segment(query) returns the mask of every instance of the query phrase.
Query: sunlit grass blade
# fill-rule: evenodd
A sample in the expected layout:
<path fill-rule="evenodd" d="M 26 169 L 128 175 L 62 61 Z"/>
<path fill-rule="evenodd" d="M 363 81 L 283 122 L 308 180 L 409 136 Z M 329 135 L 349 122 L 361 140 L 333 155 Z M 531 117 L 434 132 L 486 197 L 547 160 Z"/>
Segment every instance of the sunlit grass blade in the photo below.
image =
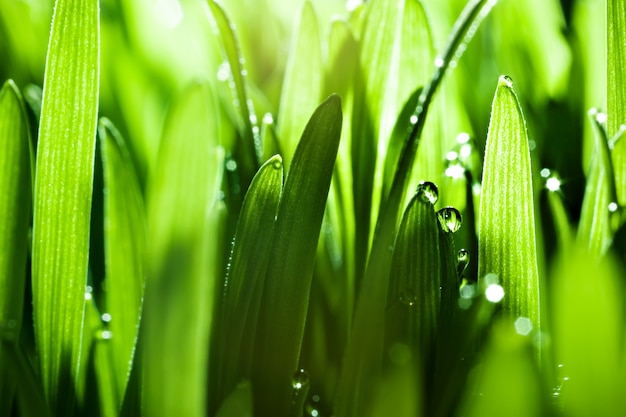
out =
<path fill-rule="evenodd" d="M 292 390 L 292 377 L 297 370 L 307 311 L 317 244 L 340 137 L 342 122 L 341 99 L 333 94 L 317 108 L 306 127 L 289 168 L 278 212 L 258 327 L 253 379 L 254 403 L 259 415 L 288 415 Z"/>
<path fill-rule="evenodd" d="M 550 288 L 552 343 L 554 350 L 557 378 L 556 385 L 552 389 L 558 408 L 567 416 L 611 415 L 626 408 L 626 399 L 623 395 L 626 385 L 624 374 L 623 337 L 624 333 L 623 272 L 609 257 L 599 259 L 587 253 L 586 249 L 574 246 L 561 253 L 552 275 L 554 279 Z"/>
<path fill-rule="evenodd" d="M 256 172 L 256 167 L 261 164 L 263 152 L 257 118 L 254 107 L 250 99 L 246 82 L 246 72 L 237 37 L 232 23 L 226 14 L 222 6 L 213 0 L 208 0 L 208 5 L 215 27 L 216 33 L 220 39 L 225 60 L 223 66 L 220 70 L 226 72 L 223 76 L 228 82 L 231 89 L 232 101 L 238 113 L 237 121 L 239 133 L 244 141 L 241 157 L 248 170 L 252 169 Z"/>
<path fill-rule="evenodd" d="M 150 416 L 181 415 L 195 416 L 206 415 L 206 405 L 209 335 L 212 318 L 214 286 L 218 272 L 217 252 L 221 239 L 217 225 L 216 200 L 221 178 L 223 158 L 218 145 L 218 127 L 219 113 L 212 93 L 206 84 L 191 84 L 173 103 L 166 120 L 156 169 L 149 185 L 147 202 L 149 241 L 145 300 L 142 318 L 145 340 L 143 347 L 144 395 L 143 411 Z"/>
<path fill-rule="evenodd" d="M 534 358 L 531 339 L 516 333 L 515 329 L 526 330 L 506 319 L 495 323 L 491 332 L 490 342 L 483 356 L 482 361 L 471 373 L 458 416 L 468 417 L 489 416 L 511 416 L 520 417 L 541 415 L 543 395 L 541 391 L 542 387 Z"/>
<path fill-rule="evenodd" d="M 283 185 L 283 166 L 281 157 L 277 155 L 268 160 L 253 179 L 243 203 L 238 222 L 221 302 L 219 322 L 215 324 L 217 335 L 215 340 L 218 345 L 215 359 L 217 380 L 211 382 L 214 392 L 216 403 L 211 406 L 219 407 L 226 395 L 230 394 L 240 380 L 251 376 L 252 354 L 258 317 L 269 258 L 276 216 Z"/>
<path fill-rule="evenodd" d="M 491 285 L 501 285 L 504 290 L 502 306 L 505 315 L 514 319 L 521 317 L 529 319 L 535 332 L 540 330 L 539 281 L 536 247 L 532 176 L 529 147 L 525 120 L 510 78 L 503 76 L 499 78 L 492 106 L 492 110 L 486 146 L 479 215 L 478 247 L 478 276 L 480 280 L 488 274 L 495 274 L 499 282 Z"/>
<path fill-rule="evenodd" d="M 321 44 L 317 19 L 314 9 L 310 1 L 305 1 L 298 21 L 296 21 L 293 41 L 283 83 L 278 116 L 278 135 L 286 167 L 290 165 L 300 137 L 309 118 L 319 103 L 323 86 L 322 55 Z"/>
<path fill-rule="evenodd" d="M 3 197 L 0 201 L 0 289 L 0 332 L 11 332 L 17 344 L 21 329 L 25 295 L 28 234 L 30 221 L 32 217 L 32 198 L 31 155 L 29 129 L 22 96 L 13 81 L 6 81 L 0 92 L 0 193 Z M 5 356 L 0 345 L 0 415 L 9 415 L 14 393 L 14 380 L 8 377 Z"/>
<path fill-rule="evenodd" d="M 410 132 L 405 139 L 387 199 L 382 202 L 367 267 L 357 302 L 352 330 L 347 347 L 334 407 L 337 417 L 358 415 L 363 404 L 365 389 L 371 378 L 375 377 L 380 360 L 384 310 L 391 258 L 389 248 L 393 245 L 397 221 L 417 151 L 429 107 L 447 69 L 452 61 L 460 57 L 460 46 L 465 46 L 470 41 L 480 22 L 487 14 L 494 2 L 478 0 L 468 4 L 457 21 L 445 49 L 437 63 L 433 76 L 420 95 L 414 115 Z M 367 119 L 360 121 L 365 123 Z"/>
<path fill-rule="evenodd" d="M 94 168 L 95 137 L 98 105 L 99 73 L 99 2 L 95 0 L 81 1 L 57 0 L 55 7 L 47 56 L 37 156 L 34 201 L 33 254 L 33 305 L 36 343 L 45 395 L 54 414 L 69 415 L 73 410 L 81 352 L 82 327 L 89 246 L 90 217 Z"/>
<path fill-rule="evenodd" d="M 105 190 L 104 195 L 104 228 L 105 244 L 106 296 L 104 312 L 109 315 L 109 329 L 113 335 L 109 348 L 112 352 L 117 399 L 121 406 L 133 361 L 138 333 L 145 278 L 144 263 L 146 252 L 146 232 L 144 203 L 140 188 L 128 149 L 118 131 L 108 119 L 101 119 L 99 125 L 99 136 L 101 144 Z"/>
<path fill-rule="evenodd" d="M 619 0 L 607 0 L 607 12 L 606 16 L 607 28 L 607 119 L 609 138 L 617 134 L 626 123 L 626 92 L 624 88 L 626 81 L 626 4 Z M 618 202 L 620 206 L 626 206 L 626 142 L 623 138 L 616 142 L 612 153 L 613 163 L 616 169 L 615 174 Z"/>

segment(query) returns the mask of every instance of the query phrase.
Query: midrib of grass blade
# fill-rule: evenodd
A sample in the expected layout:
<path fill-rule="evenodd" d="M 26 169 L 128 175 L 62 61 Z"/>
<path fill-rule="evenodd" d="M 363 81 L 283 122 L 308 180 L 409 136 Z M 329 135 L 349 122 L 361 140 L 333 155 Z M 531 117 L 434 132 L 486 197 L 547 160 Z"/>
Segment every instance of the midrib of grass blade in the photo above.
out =
<path fill-rule="evenodd" d="M 128 149 L 118 131 L 108 119 L 100 119 L 99 128 L 105 189 L 104 196 L 104 226 L 105 248 L 106 288 L 105 312 L 111 315 L 109 329 L 113 335 L 110 348 L 113 357 L 114 377 L 119 410 L 125 393 L 133 360 L 138 333 L 144 286 L 144 260 L 146 252 L 146 232 L 144 203 L 139 184 Z"/>
<path fill-rule="evenodd" d="M 142 344 L 143 374 L 143 410 L 147 415 L 156 416 L 182 415 L 193 416 L 206 415 L 206 405 L 209 335 L 212 318 L 214 285 L 218 269 L 217 253 L 221 239 L 217 227 L 216 200 L 221 180 L 223 157 L 218 145 L 219 115 L 212 91 L 207 84 L 192 84 L 181 93 L 168 112 L 162 137 L 156 169 L 149 185 L 147 203 L 149 245 L 146 268 L 147 276 L 142 322 L 144 332 Z"/>
<path fill-rule="evenodd" d="M 505 315 L 514 319 L 521 317 L 530 319 L 535 333 L 540 330 L 539 282 L 535 235 L 535 225 L 530 155 L 525 120 L 510 78 L 503 76 L 499 78 L 493 102 L 486 146 L 479 213 L 478 250 L 478 274 L 479 280 L 489 273 L 496 274 L 505 294 L 502 300 L 502 308 Z"/>
<path fill-rule="evenodd" d="M 32 216 L 32 194 L 30 138 L 27 118 L 22 97 L 14 81 L 6 81 L 0 91 L 0 193 L 3 197 L 0 201 L 0 289 L 0 331 L 5 339 L 10 337 L 12 343 L 17 344 L 21 330 L 26 278 L 26 266 L 29 222 Z M 15 385 L 14 379 L 8 378 L 4 348 L 0 345 L 0 415 L 10 415 Z"/>
<path fill-rule="evenodd" d="M 608 130 L 609 138 L 617 134 L 626 122 L 626 92 L 624 88 L 626 84 L 626 3 L 620 0 L 607 0 L 607 7 L 607 114 Z M 615 174 L 618 202 L 622 206 L 626 206 L 626 140 L 622 139 L 616 142 L 612 153 L 613 165 L 616 169 Z"/>
<path fill-rule="evenodd" d="M 382 202 L 367 267 L 357 302 L 352 330 L 347 347 L 334 407 L 335 414 L 339 417 L 357 415 L 364 404 L 364 390 L 375 376 L 380 366 L 380 360 L 384 310 L 391 257 L 388 249 L 393 245 L 397 220 L 423 129 L 428 109 L 450 63 L 460 58 L 459 46 L 468 44 L 481 21 L 496 2 L 489 0 L 476 0 L 468 4 L 457 21 L 446 47 L 430 81 L 423 90 L 414 113 L 415 120 L 402 148 L 388 197 Z"/>
<path fill-rule="evenodd" d="M 236 229 L 222 300 L 221 315 L 216 326 L 217 331 L 216 342 L 218 346 L 215 361 L 219 369 L 216 373 L 218 379 L 210 384 L 214 387 L 216 403 L 211 406 L 217 408 L 243 378 L 250 378 L 252 357 L 257 322 L 268 263 L 278 205 L 280 200 L 283 182 L 283 166 L 281 157 L 277 155 L 268 160 L 260 169 L 252 181 L 243 203 Z"/>
<path fill-rule="evenodd" d="M 209 9 L 215 25 L 216 32 L 220 39 L 222 46 L 222 50 L 230 71 L 228 82 L 232 92 L 234 106 L 238 110 L 240 118 L 238 122 L 240 134 L 244 140 L 242 157 L 247 169 L 255 171 L 262 161 L 263 153 L 259 127 L 254 107 L 248 93 L 248 88 L 246 84 L 246 74 L 238 40 L 232 24 L 221 5 L 213 0 L 208 0 Z"/>
<path fill-rule="evenodd" d="M 323 86 L 322 53 L 317 18 L 313 7 L 310 1 L 305 1 L 299 19 L 295 23 L 295 33 L 290 50 L 290 54 L 285 73 L 281 95 L 278 116 L 278 138 L 280 142 L 285 166 L 289 167 L 303 130 L 311 115 L 319 103 Z"/>
<path fill-rule="evenodd" d="M 342 123 L 341 100 L 334 94 L 321 104 L 312 115 L 303 133 L 289 168 L 278 211 L 258 326 L 254 367 L 253 384 L 255 410 L 261 415 L 288 416 L 292 391 L 292 377 L 297 369 L 307 312 L 317 244 L 340 137 Z"/>
<path fill-rule="evenodd" d="M 45 395 L 54 414 L 69 415 L 73 409 L 81 352 L 82 328 L 89 247 L 89 234 L 94 165 L 95 139 L 99 85 L 99 6 L 96 0 L 79 1 L 56 0 L 47 55 L 37 155 L 34 201 L 33 252 L 33 304 L 36 343 Z"/>

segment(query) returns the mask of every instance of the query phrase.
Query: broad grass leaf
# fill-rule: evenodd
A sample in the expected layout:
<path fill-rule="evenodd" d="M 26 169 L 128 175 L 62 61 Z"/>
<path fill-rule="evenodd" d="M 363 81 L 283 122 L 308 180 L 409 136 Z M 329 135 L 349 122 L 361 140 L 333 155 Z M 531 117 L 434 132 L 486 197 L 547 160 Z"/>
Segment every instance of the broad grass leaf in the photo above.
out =
<path fill-rule="evenodd" d="M 143 351 L 144 390 L 143 397 L 144 412 L 152 416 L 169 415 L 206 415 L 206 405 L 209 335 L 212 319 L 214 286 L 219 269 L 217 254 L 221 240 L 219 232 L 216 202 L 222 171 L 223 157 L 218 144 L 218 125 L 219 115 L 213 95 L 207 84 L 194 84 L 184 90 L 171 107 L 165 125 L 156 169 L 149 185 L 147 204 L 148 231 L 150 244 L 148 251 L 146 290 L 142 320 L 145 332 Z"/>
<path fill-rule="evenodd" d="M 624 324 L 623 279 L 624 273 L 609 256 L 599 259 L 579 246 L 573 245 L 560 253 L 551 275 L 550 298 L 551 335 L 556 367 L 556 379 L 553 391 L 558 407 L 568 416 L 612 415 L 626 407 L 626 401 L 623 394 L 625 388 L 623 334 Z"/>
<path fill-rule="evenodd" d="M 488 274 L 495 274 L 504 290 L 502 309 L 505 315 L 514 319 L 520 317 L 529 318 L 536 333 L 540 328 L 539 282 L 535 235 L 534 207 L 530 155 L 525 121 L 510 78 L 503 76 L 499 80 L 494 98 L 486 146 L 479 214 L 478 247 L 478 276 L 480 280 Z"/>
<path fill-rule="evenodd" d="M 255 367 L 253 378 L 254 404 L 259 413 L 265 415 L 288 415 L 292 392 L 292 377 L 297 370 L 307 312 L 317 244 L 339 142 L 342 124 L 341 99 L 334 94 L 321 104 L 312 115 L 303 133 L 289 168 L 278 210 L 257 333 Z"/>
<path fill-rule="evenodd" d="M 285 72 L 278 115 L 278 136 L 281 146 L 286 167 L 290 166 L 299 139 L 308 120 L 320 101 L 323 83 L 322 51 L 317 19 L 313 6 L 310 1 L 305 1 L 299 18 L 295 23 L 294 36 Z"/>
<path fill-rule="evenodd" d="M 33 253 L 32 271 L 35 336 L 44 391 L 53 413 L 60 415 L 71 414 L 74 404 L 81 352 L 82 327 L 89 247 L 90 216 L 94 169 L 95 137 L 98 107 L 99 77 L 99 2 L 95 0 L 79 2 L 68 0 L 57 0 L 54 13 L 47 56 L 37 155 L 34 200 Z"/>
<path fill-rule="evenodd" d="M 107 119 L 101 119 L 99 123 L 99 134 L 103 164 L 104 180 L 104 231 L 105 241 L 106 295 L 104 312 L 110 315 L 109 329 L 114 336 L 110 342 L 115 381 L 117 399 L 120 407 L 124 396 L 134 358 L 143 300 L 145 273 L 144 268 L 147 238 L 144 202 L 140 187 L 127 146 L 114 125 Z"/>
<path fill-rule="evenodd" d="M 217 352 L 215 358 L 217 380 L 215 384 L 217 407 L 243 378 L 250 379 L 251 373 L 253 348 L 258 318 L 269 259 L 277 211 L 283 184 L 283 166 L 281 157 L 276 155 L 263 164 L 253 179 L 246 194 L 239 217 L 236 230 L 220 307 L 220 316 L 216 324 L 216 334 Z"/>
<path fill-rule="evenodd" d="M 626 92 L 624 88 L 626 82 L 626 4 L 619 0 L 608 0 L 606 9 L 607 35 L 607 119 L 609 138 L 617 134 L 626 123 Z M 613 163 L 616 169 L 615 174 L 618 202 L 622 206 L 626 206 L 626 140 L 622 139 L 616 142 L 612 153 Z"/>
<path fill-rule="evenodd" d="M 0 193 L 3 197 L 0 201 L 0 289 L 0 333 L 10 332 L 13 342 L 17 344 L 21 330 L 27 276 L 26 272 L 28 245 L 28 234 L 32 213 L 31 149 L 28 122 L 22 97 L 15 83 L 9 79 L 0 90 Z M 5 356 L 0 349 L 0 415 L 9 415 L 13 398 L 15 383 L 13 379 L 8 378 Z"/>

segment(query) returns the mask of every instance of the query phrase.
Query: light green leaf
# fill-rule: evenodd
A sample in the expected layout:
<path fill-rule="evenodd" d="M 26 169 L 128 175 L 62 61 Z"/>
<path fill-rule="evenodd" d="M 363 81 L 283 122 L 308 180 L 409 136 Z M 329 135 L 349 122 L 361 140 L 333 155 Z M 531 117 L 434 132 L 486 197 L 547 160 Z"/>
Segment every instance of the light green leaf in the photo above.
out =
<path fill-rule="evenodd" d="M 215 415 L 217 417 L 253 417 L 252 390 L 249 381 L 243 381 L 237 385 L 237 386 L 228 396 L 222 404 Z"/>
<path fill-rule="evenodd" d="M 292 159 L 305 125 L 321 99 L 321 92 L 323 87 L 322 54 L 317 18 L 311 2 L 305 0 L 300 17 L 295 23 L 294 36 L 289 58 L 285 72 L 278 116 L 278 135 L 284 160 L 287 167 L 291 164 Z"/>
<path fill-rule="evenodd" d="M 255 368 L 253 383 L 255 409 L 262 415 L 288 415 L 292 389 L 292 376 L 297 370 L 307 311 L 317 244 L 340 137 L 342 123 L 341 100 L 334 94 L 321 104 L 313 114 L 305 129 L 290 166 L 279 206 L 257 333 Z"/>
<path fill-rule="evenodd" d="M 153 416 L 185 415 L 198 416 L 206 414 L 206 406 L 209 335 L 212 319 L 214 288 L 219 268 L 217 253 L 221 241 L 216 200 L 221 180 L 223 157 L 218 145 L 219 115 L 213 95 L 207 84 L 193 84 L 184 91 L 170 109 L 166 120 L 156 169 L 149 185 L 147 202 L 149 241 L 145 302 L 142 317 L 145 333 L 143 349 L 144 392 L 143 399 L 144 413 Z"/>
<path fill-rule="evenodd" d="M 105 190 L 104 195 L 104 232 L 105 240 L 106 296 L 104 312 L 110 315 L 109 329 L 114 336 L 108 347 L 112 352 L 117 399 L 119 399 L 118 410 L 124 395 L 134 357 L 144 290 L 144 262 L 146 251 L 146 232 L 144 204 L 140 188 L 127 147 L 118 131 L 108 119 L 101 119 L 99 125 Z"/>
<path fill-rule="evenodd" d="M 561 253 L 552 274 L 553 280 L 550 293 L 552 325 L 552 343 L 554 347 L 557 379 L 553 394 L 563 415 L 571 416 L 610 415 L 626 408 L 626 400 L 623 393 L 626 388 L 626 381 L 624 377 L 623 334 L 624 325 L 623 280 L 624 272 L 620 270 L 610 257 L 599 258 L 587 253 L 586 249 L 574 246 Z"/>
<path fill-rule="evenodd" d="M 499 80 L 492 106 L 492 111 L 486 146 L 479 215 L 479 232 L 478 275 L 481 280 L 488 274 L 496 274 L 499 283 L 489 282 L 488 284 L 501 286 L 504 290 L 502 308 L 505 315 L 514 319 L 521 317 L 530 319 L 534 331 L 540 330 L 539 282 L 536 247 L 531 162 L 525 121 L 510 78 L 502 76 Z"/>
<path fill-rule="evenodd" d="M 624 89 L 626 82 L 626 4 L 619 0 L 607 0 L 607 26 L 607 113 L 608 131 L 609 137 L 617 134 L 626 123 L 626 93 Z M 626 141 L 623 139 L 616 142 L 612 153 L 613 164 L 616 168 L 615 179 L 617 189 L 618 203 L 622 206 L 626 206 Z"/>
<path fill-rule="evenodd" d="M 45 395 L 54 413 L 60 415 L 70 415 L 73 409 L 81 352 L 82 327 L 89 246 L 90 217 L 94 167 L 95 137 L 98 106 L 99 60 L 99 2 L 95 0 L 81 1 L 57 0 L 52 25 L 47 57 L 38 145 L 34 200 L 33 253 L 33 304 L 36 343 Z"/>
<path fill-rule="evenodd" d="M 22 324 L 23 305 L 25 296 L 27 255 L 28 249 L 28 231 L 32 213 L 31 150 L 28 123 L 21 94 L 12 80 L 5 82 L 0 92 L 0 195 L 4 196 L 0 200 L 0 289 L 0 332 L 10 331 L 15 343 L 19 340 Z M 5 368 L 7 363 L 0 349 L 0 388 L 0 415 L 9 414 L 14 392 L 14 384 L 7 376 Z"/>
<path fill-rule="evenodd" d="M 207 0 L 216 32 L 219 37 L 222 45 L 222 51 L 226 59 L 219 70 L 224 72 L 223 77 L 227 79 L 231 88 L 232 101 L 237 111 L 239 129 L 239 133 L 244 141 L 243 145 L 242 162 L 248 165 L 247 169 L 256 168 L 262 159 L 263 152 L 257 118 L 252 102 L 249 97 L 246 82 L 246 72 L 237 37 L 232 24 L 221 5 L 213 0 Z"/>
<path fill-rule="evenodd" d="M 277 210 L 282 190 L 283 176 L 283 166 L 281 157 L 277 155 L 268 160 L 259 170 L 248 189 L 239 217 L 221 303 L 219 323 L 216 323 L 218 349 L 215 360 L 218 370 L 215 384 L 216 406 L 218 406 L 243 377 L 249 379 L 251 375 L 252 356 L 257 323 L 270 252 Z"/>

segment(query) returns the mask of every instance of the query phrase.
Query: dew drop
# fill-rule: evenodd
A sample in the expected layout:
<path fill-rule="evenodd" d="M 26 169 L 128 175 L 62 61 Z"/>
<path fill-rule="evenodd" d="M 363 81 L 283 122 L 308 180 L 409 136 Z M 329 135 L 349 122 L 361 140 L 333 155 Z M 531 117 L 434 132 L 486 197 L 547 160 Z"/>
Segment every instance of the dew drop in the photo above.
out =
<path fill-rule="evenodd" d="M 434 183 L 425 181 L 421 181 L 417 187 L 417 195 L 420 200 L 425 203 L 429 203 L 433 205 L 437 202 L 438 198 L 438 188 Z"/>
<path fill-rule="evenodd" d="M 226 162 L 225 166 L 228 171 L 233 172 L 237 170 L 237 163 L 234 159 L 230 159 Z"/>
<path fill-rule="evenodd" d="M 272 163 L 272 167 L 276 170 L 278 170 L 282 169 L 283 164 L 282 163 L 282 158 L 279 156 L 277 156 Z"/>
<path fill-rule="evenodd" d="M 264 124 L 269 125 L 274 123 L 274 119 L 271 113 L 267 112 L 269 113 L 265 113 L 263 117 L 263 122 Z"/>
<path fill-rule="evenodd" d="M 546 187 L 549 191 L 554 192 L 559 191 L 561 186 L 561 181 L 555 176 L 550 176 L 546 181 Z"/>
<path fill-rule="evenodd" d="M 108 340 L 112 339 L 113 336 L 111 331 L 107 330 L 101 330 L 96 333 L 96 339 L 99 340 Z"/>
<path fill-rule="evenodd" d="M 457 255 L 457 262 L 458 260 L 457 269 L 457 274 L 460 278 L 467 267 L 470 261 L 470 255 L 469 251 L 465 249 L 460 249 Z"/>
<path fill-rule="evenodd" d="M 217 77 L 219 81 L 224 82 L 228 81 L 228 80 L 232 79 L 232 74 L 230 64 L 228 61 L 224 61 L 219 67 L 217 73 Z"/>
<path fill-rule="evenodd" d="M 443 58 L 439 57 L 436 57 L 434 63 L 435 67 L 440 68 L 444 66 L 444 62 Z"/>
<path fill-rule="evenodd" d="M 440 224 L 444 232 L 450 233 L 454 233 L 458 231 L 462 224 L 462 217 L 460 212 L 456 208 L 452 207 L 445 207 L 438 211 L 437 214 Z"/>
<path fill-rule="evenodd" d="M 309 382 L 309 376 L 307 372 L 303 369 L 298 369 L 300 370 L 296 371 L 292 377 L 292 387 L 296 390 L 300 390 L 308 388 Z"/>
<path fill-rule="evenodd" d="M 518 317 L 515 322 L 514 325 L 516 332 L 517 333 L 521 335 L 526 336 L 532 331 L 533 327 L 532 323 L 530 319 L 525 317 Z"/>
<path fill-rule="evenodd" d="M 549 178 L 551 174 L 551 173 L 550 169 L 546 168 L 543 168 L 540 172 L 541 177 L 544 178 Z"/>
<path fill-rule="evenodd" d="M 497 284 L 491 284 L 486 288 L 485 293 L 487 300 L 493 303 L 497 303 L 501 301 L 505 295 L 503 287 Z"/>
<path fill-rule="evenodd" d="M 101 317 L 101 320 L 106 323 L 110 323 L 111 319 L 111 315 L 108 313 L 103 313 Z"/>
<path fill-rule="evenodd" d="M 406 305 L 411 306 L 415 305 L 417 299 L 414 293 L 409 289 L 402 289 L 400 292 L 399 298 L 400 302 Z"/>
<path fill-rule="evenodd" d="M 505 84 L 507 87 L 512 88 L 513 86 L 513 82 L 512 78 L 506 75 L 504 75 L 499 78 L 500 84 Z"/>
<path fill-rule="evenodd" d="M 619 207 L 618 203 L 614 202 L 610 202 L 612 203 L 609 203 L 608 208 L 609 212 L 614 213 L 618 211 Z"/>
<path fill-rule="evenodd" d="M 458 144 L 468 144 L 471 138 L 468 132 L 462 132 L 457 135 L 456 140 Z"/>

